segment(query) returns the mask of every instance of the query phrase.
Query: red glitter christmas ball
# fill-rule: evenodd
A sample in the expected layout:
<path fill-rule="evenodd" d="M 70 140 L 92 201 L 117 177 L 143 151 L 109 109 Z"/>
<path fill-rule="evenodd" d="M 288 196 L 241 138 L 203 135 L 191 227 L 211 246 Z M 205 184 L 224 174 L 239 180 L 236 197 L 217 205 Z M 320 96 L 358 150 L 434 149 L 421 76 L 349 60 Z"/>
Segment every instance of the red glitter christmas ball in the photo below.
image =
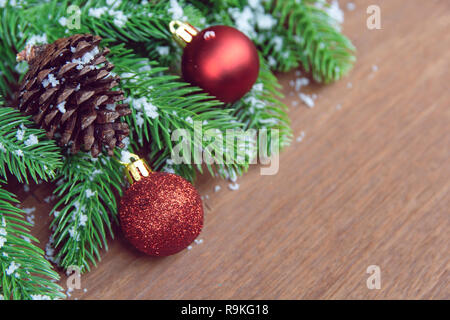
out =
<path fill-rule="evenodd" d="M 237 29 L 227 26 L 213 26 L 203 30 L 194 37 L 191 42 L 187 44 L 184 50 L 182 60 L 182 73 L 185 81 L 197 86 L 226 103 L 230 103 L 236 101 L 244 96 L 252 87 L 258 77 L 259 69 L 259 58 L 257 50 L 253 42 L 245 35 Z"/>
<path fill-rule="evenodd" d="M 139 250 L 151 256 L 166 256 L 174 254 L 184 249 L 197 238 L 202 229 L 203 223 L 203 209 L 202 202 L 198 193 L 191 183 L 181 177 L 174 174 L 157 172 L 151 172 L 149 176 L 133 183 L 125 192 L 120 204 L 119 215 L 122 229 L 127 239 Z"/>

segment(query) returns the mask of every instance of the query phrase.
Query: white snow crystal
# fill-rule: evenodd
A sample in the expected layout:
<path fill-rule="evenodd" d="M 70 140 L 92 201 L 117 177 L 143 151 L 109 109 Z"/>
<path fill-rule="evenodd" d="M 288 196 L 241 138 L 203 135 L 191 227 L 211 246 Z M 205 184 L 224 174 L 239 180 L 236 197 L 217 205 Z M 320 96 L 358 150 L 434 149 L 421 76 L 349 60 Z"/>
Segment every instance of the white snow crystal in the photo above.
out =
<path fill-rule="evenodd" d="M 34 35 L 30 37 L 26 44 L 26 47 L 31 48 L 32 45 L 39 44 L 46 44 L 47 42 L 47 35 L 45 34 L 41 35 Z"/>
<path fill-rule="evenodd" d="M 74 225 L 73 227 L 69 229 L 69 233 L 72 238 L 76 241 L 78 241 L 80 236 L 78 231 L 75 227 Z"/>
<path fill-rule="evenodd" d="M 24 142 L 26 146 L 32 146 L 39 143 L 39 141 L 36 135 L 32 134 L 30 134 L 27 140 Z"/>
<path fill-rule="evenodd" d="M 66 101 L 64 101 L 60 103 L 57 105 L 57 107 L 61 113 L 65 113 L 66 111 L 65 107 Z"/>
<path fill-rule="evenodd" d="M 114 104 L 106 104 L 106 107 L 105 108 L 110 111 L 115 111 L 116 107 L 117 106 L 113 103 Z"/>
<path fill-rule="evenodd" d="M 114 23 L 116 26 L 120 28 L 124 26 L 128 20 L 128 17 L 121 11 L 116 11 L 110 10 L 109 12 L 111 16 L 114 16 Z"/>
<path fill-rule="evenodd" d="M 214 188 L 214 192 L 217 192 L 221 190 L 221 186 L 220 185 L 216 185 Z"/>
<path fill-rule="evenodd" d="M 305 132 L 303 131 L 302 130 L 300 134 L 297 138 L 296 141 L 299 142 L 303 141 L 303 140 L 305 136 Z"/>
<path fill-rule="evenodd" d="M 141 97 L 143 98 L 133 99 L 131 100 L 133 104 L 133 107 L 138 111 L 142 111 L 148 117 L 154 119 L 158 117 L 159 115 L 157 111 L 157 107 L 149 101 L 146 97 Z"/>
<path fill-rule="evenodd" d="M 127 163 L 131 163 L 132 154 L 128 151 L 126 150 L 122 150 L 121 153 L 121 162 Z"/>
<path fill-rule="evenodd" d="M 96 18 L 100 18 L 108 9 L 109 8 L 103 7 L 99 8 L 90 8 L 88 12 L 88 15 Z"/>
<path fill-rule="evenodd" d="M 26 73 L 25 72 L 28 70 L 29 66 L 28 68 L 28 63 L 26 61 L 22 61 L 20 62 L 16 65 L 15 70 L 20 74 Z"/>
<path fill-rule="evenodd" d="M 87 215 L 81 214 L 80 217 L 79 225 L 82 226 L 86 226 L 86 223 L 88 219 Z"/>
<path fill-rule="evenodd" d="M 86 192 L 86 197 L 89 198 L 95 195 L 96 193 L 97 192 L 90 190 L 92 189 L 86 189 L 85 194 Z"/>
<path fill-rule="evenodd" d="M 315 104 L 313 98 L 307 94 L 299 93 L 299 97 L 309 108 L 313 108 Z"/>
<path fill-rule="evenodd" d="M 13 274 L 18 268 L 19 270 L 20 264 L 17 264 L 13 261 L 12 261 L 8 268 L 6 270 L 6 274 L 9 275 Z"/>
<path fill-rule="evenodd" d="M 25 128 L 22 124 L 21 127 L 18 129 L 16 133 L 16 137 L 18 141 L 22 141 L 24 138 L 26 129 Z"/>
<path fill-rule="evenodd" d="M 6 221 L 4 217 L 2 219 L 2 224 L 0 230 L 0 248 L 2 248 L 6 242 L 7 241 L 6 237 L 7 233 L 6 228 Z"/>
<path fill-rule="evenodd" d="M 62 17 L 57 21 L 59 22 L 61 26 L 66 26 L 67 24 L 67 19 L 66 17 Z"/>
<path fill-rule="evenodd" d="M 233 191 L 239 190 L 239 184 L 235 183 L 230 183 L 228 186 L 229 189 Z"/>
<path fill-rule="evenodd" d="M 347 6 L 347 10 L 351 11 L 355 10 L 356 6 L 353 2 L 349 2 L 348 4 L 347 2 L 346 8 Z"/>
<path fill-rule="evenodd" d="M 60 82 L 55 77 L 52 73 L 50 73 L 47 78 L 42 81 L 42 84 L 45 89 L 50 83 L 52 87 L 53 87 L 57 86 Z"/>
<path fill-rule="evenodd" d="M 175 20 L 180 20 L 182 17 L 183 19 L 184 12 L 183 14 L 183 9 L 177 0 L 170 0 L 170 7 L 168 10 L 168 12 L 172 14 L 172 19 Z"/>
<path fill-rule="evenodd" d="M 300 91 L 300 89 L 304 86 L 308 86 L 310 82 L 311 81 L 308 78 L 304 77 L 301 78 L 297 78 L 294 83 L 295 89 L 296 91 Z"/>
<path fill-rule="evenodd" d="M 22 157 L 24 155 L 22 150 L 19 149 L 15 151 L 15 154 L 20 157 Z"/>
<path fill-rule="evenodd" d="M 159 54 L 163 56 L 169 54 L 169 47 L 167 46 L 158 46 L 156 49 Z"/>

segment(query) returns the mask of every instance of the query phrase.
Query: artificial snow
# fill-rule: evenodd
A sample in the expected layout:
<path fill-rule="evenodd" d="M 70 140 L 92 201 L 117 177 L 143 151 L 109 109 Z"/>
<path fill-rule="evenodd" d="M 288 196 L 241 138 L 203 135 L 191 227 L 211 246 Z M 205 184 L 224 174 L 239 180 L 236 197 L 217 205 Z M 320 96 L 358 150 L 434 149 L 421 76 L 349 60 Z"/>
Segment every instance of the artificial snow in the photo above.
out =
<path fill-rule="evenodd" d="M 157 111 L 157 107 L 149 101 L 146 97 L 142 97 L 142 98 L 135 99 L 131 99 L 132 104 L 136 111 L 142 111 L 148 117 L 154 119 L 158 117 L 159 115 Z"/>
<path fill-rule="evenodd" d="M 305 132 L 303 131 L 301 131 L 299 136 L 297 137 L 296 141 L 298 142 L 302 142 L 305 136 Z"/>
<path fill-rule="evenodd" d="M 162 56 L 167 55 L 169 54 L 170 48 L 167 46 L 160 46 L 156 47 L 156 52 L 157 50 L 158 54 Z"/>
<path fill-rule="evenodd" d="M 79 241 L 80 235 L 78 231 L 75 226 L 74 226 L 69 229 L 69 231 L 70 237 L 74 239 L 75 241 Z"/>
<path fill-rule="evenodd" d="M 53 236 L 50 236 L 49 238 L 49 242 L 46 244 L 45 249 L 45 258 L 49 261 L 54 263 L 57 264 L 59 263 L 59 259 L 55 257 L 54 240 Z"/>
<path fill-rule="evenodd" d="M 6 274 L 9 275 L 13 274 L 15 271 L 19 269 L 20 265 L 21 264 L 17 264 L 13 261 L 12 261 L 8 268 L 6 270 Z"/>
<path fill-rule="evenodd" d="M 196 239 L 193 241 L 197 244 L 201 244 L 205 241 L 202 239 Z"/>
<path fill-rule="evenodd" d="M 127 163 L 131 163 L 131 159 L 133 156 L 133 154 L 126 150 L 122 150 L 121 153 L 121 162 Z"/>
<path fill-rule="evenodd" d="M 221 186 L 220 185 L 216 185 L 214 188 L 214 192 L 217 192 L 221 190 Z"/>
<path fill-rule="evenodd" d="M 313 108 L 315 105 L 314 99 L 310 96 L 306 94 L 300 93 L 299 92 L 299 97 L 309 108 Z"/>
<path fill-rule="evenodd" d="M 2 223 L 0 229 L 0 248 L 2 248 L 6 242 L 7 241 L 6 236 L 7 236 L 6 225 L 6 221 L 4 217 L 2 217 Z"/>
<path fill-rule="evenodd" d="M 86 221 L 87 223 L 88 219 L 87 215 L 82 214 L 80 215 L 79 226 L 86 226 Z"/>
<path fill-rule="evenodd" d="M 15 154 L 20 157 L 24 157 L 22 156 L 24 155 L 22 150 L 19 149 L 15 151 Z"/>
<path fill-rule="evenodd" d="M 65 113 L 66 111 L 65 107 L 66 101 L 64 101 L 60 103 L 56 106 L 61 113 Z"/>
<path fill-rule="evenodd" d="M 295 91 L 300 91 L 303 86 L 308 86 L 310 82 L 310 80 L 309 79 L 305 77 L 301 77 L 296 79 L 293 86 L 295 87 Z"/>
<path fill-rule="evenodd" d="M 27 139 L 24 143 L 27 147 L 35 145 L 39 143 L 38 137 L 36 135 L 32 134 L 31 133 Z"/>
<path fill-rule="evenodd" d="M 60 82 L 55 77 L 52 73 L 50 73 L 47 78 L 42 81 L 42 84 L 45 89 L 50 83 L 52 87 L 53 87 L 57 86 Z"/>
<path fill-rule="evenodd" d="M 114 17 L 114 23 L 116 26 L 120 28 L 124 26 L 128 20 L 128 17 L 121 11 L 117 11 L 111 10 L 110 9 L 109 14 Z"/>
<path fill-rule="evenodd" d="M 348 11 L 354 11 L 356 7 L 356 5 L 352 2 L 348 2 L 350 3 L 347 3 L 346 7 Z"/>
<path fill-rule="evenodd" d="M 170 0 L 170 6 L 168 10 L 169 13 L 172 14 L 172 19 L 175 20 L 180 20 L 183 18 L 184 14 L 183 9 L 177 0 Z"/>
<path fill-rule="evenodd" d="M 26 129 L 24 128 L 23 123 L 17 131 L 16 134 L 16 138 L 18 141 L 22 141 L 24 138 Z"/>
<path fill-rule="evenodd" d="M 61 17 L 58 21 L 61 26 L 66 26 L 67 24 L 67 18 L 65 17 Z"/>
<path fill-rule="evenodd" d="M 34 35 L 29 38 L 26 44 L 26 47 L 31 48 L 31 46 L 38 44 L 46 44 L 48 40 L 47 39 L 47 35 L 45 34 L 41 34 L 43 35 Z"/>
<path fill-rule="evenodd" d="M 239 184 L 235 183 L 230 184 L 232 183 L 230 183 L 228 186 L 229 189 L 233 191 L 239 190 Z"/>
<path fill-rule="evenodd" d="M 96 18 L 100 18 L 108 9 L 106 7 L 103 7 L 99 8 L 90 8 L 88 12 L 88 15 Z"/>
<path fill-rule="evenodd" d="M 87 198 L 89 198 L 95 195 L 96 193 L 97 192 L 90 190 L 92 189 L 86 189 L 85 194 Z"/>

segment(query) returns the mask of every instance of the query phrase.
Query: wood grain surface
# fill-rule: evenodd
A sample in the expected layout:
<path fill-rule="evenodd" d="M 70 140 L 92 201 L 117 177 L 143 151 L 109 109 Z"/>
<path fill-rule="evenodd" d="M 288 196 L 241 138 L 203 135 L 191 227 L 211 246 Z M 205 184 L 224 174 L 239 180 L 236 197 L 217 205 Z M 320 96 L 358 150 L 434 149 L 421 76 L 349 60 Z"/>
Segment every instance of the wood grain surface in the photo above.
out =
<path fill-rule="evenodd" d="M 118 232 L 98 266 L 82 277 L 82 289 L 72 293 L 71 299 L 389 299 L 449 299 L 450 183 L 450 0 L 371 0 L 355 1 L 355 11 L 345 10 L 347 1 L 340 0 L 345 12 L 344 33 L 351 38 L 358 50 L 358 61 L 350 75 L 340 82 L 327 86 L 312 85 L 302 91 L 319 95 L 312 110 L 301 103 L 288 82 L 296 77 L 295 72 L 279 75 L 286 97 L 295 137 L 305 134 L 301 142 L 295 141 L 281 153 L 279 174 L 261 177 L 259 165 L 252 167 L 246 175 L 238 179 L 239 191 L 229 191 L 227 181 L 214 179 L 207 175 L 200 177 L 197 186 L 205 199 L 205 226 L 200 238 L 204 241 L 174 256 L 158 259 L 146 257 L 132 248 Z M 22 186 L 16 185 L 12 190 L 18 193 L 24 207 L 37 207 L 36 224 L 32 229 L 44 248 L 48 240 L 49 213 L 52 204 L 43 200 L 51 194 L 53 185 L 32 186 L 31 192 L 25 193 Z M 368 30 L 366 26 L 366 7 L 374 3 L 381 7 L 382 30 Z M 381 272 L 381 290 L 369 290 L 366 285 L 368 265 L 379 265 Z M 66 277 L 62 274 L 61 285 L 66 286 Z M 215 185 L 221 185 L 221 191 L 214 192 Z"/>

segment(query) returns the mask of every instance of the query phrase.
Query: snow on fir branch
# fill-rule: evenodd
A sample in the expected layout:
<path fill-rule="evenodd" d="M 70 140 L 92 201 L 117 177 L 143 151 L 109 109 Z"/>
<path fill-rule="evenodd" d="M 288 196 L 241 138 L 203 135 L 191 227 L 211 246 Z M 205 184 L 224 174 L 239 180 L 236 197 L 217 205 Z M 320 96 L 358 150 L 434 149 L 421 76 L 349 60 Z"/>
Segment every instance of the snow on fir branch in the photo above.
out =
<path fill-rule="evenodd" d="M 5 179 L 7 175 L 7 171 L 11 172 L 19 181 L 28 183 L 29 176 L 35 181 L 42 179 L 46 181 L 53 178 L 58 167 L 62 164 L 59 153 L 59 149 L 56 145 L 54 141 L 46 139 L 44 130 L 34 128 L 32 122 L 21 114 L 16 110 L 8 107 L 0 107 L 0 175 Z"/>
<path fill-rule="evenodd" d="M 29 228 L 33 225 L 24 219 L 25 212 L 12 204 L 19 202 L 15 199 L 14 195 L 0 187 L 0 273 L 2 276 L 0 283 L 0 299 L 58 299 L 65 297 L 61 288 L 53 282 L 59 279 L 59 275 L 53 270 L 51 265 L 44 257 L 43 251 L 34 244 L 39 241 L 29 233 Z"/>
<path fill-rule="evenodd" d="M 107 249 L 107 236 L 113 237 L 112 223 L 116 222 L 117 204 L 116 196 L 121 196 L 124 179 L 122 166 L 114 158 L 103 155 L 96 159 L 87 154 L 80 153 L 66 157 L 62 168 L 59 172 L 57 187 L 54 192 L 60 199 L 52 211 L 53 221 L 51 225 L 53 243 L 46 251 L 57 251 L 56 255 L 51 254 L 53 260 L 65 269 L 71 266 L 78 266 L 82 272 L 90 270 L 90 264 L 96 265 L 96 261 L 100 259 L 101 249 Z"/>

